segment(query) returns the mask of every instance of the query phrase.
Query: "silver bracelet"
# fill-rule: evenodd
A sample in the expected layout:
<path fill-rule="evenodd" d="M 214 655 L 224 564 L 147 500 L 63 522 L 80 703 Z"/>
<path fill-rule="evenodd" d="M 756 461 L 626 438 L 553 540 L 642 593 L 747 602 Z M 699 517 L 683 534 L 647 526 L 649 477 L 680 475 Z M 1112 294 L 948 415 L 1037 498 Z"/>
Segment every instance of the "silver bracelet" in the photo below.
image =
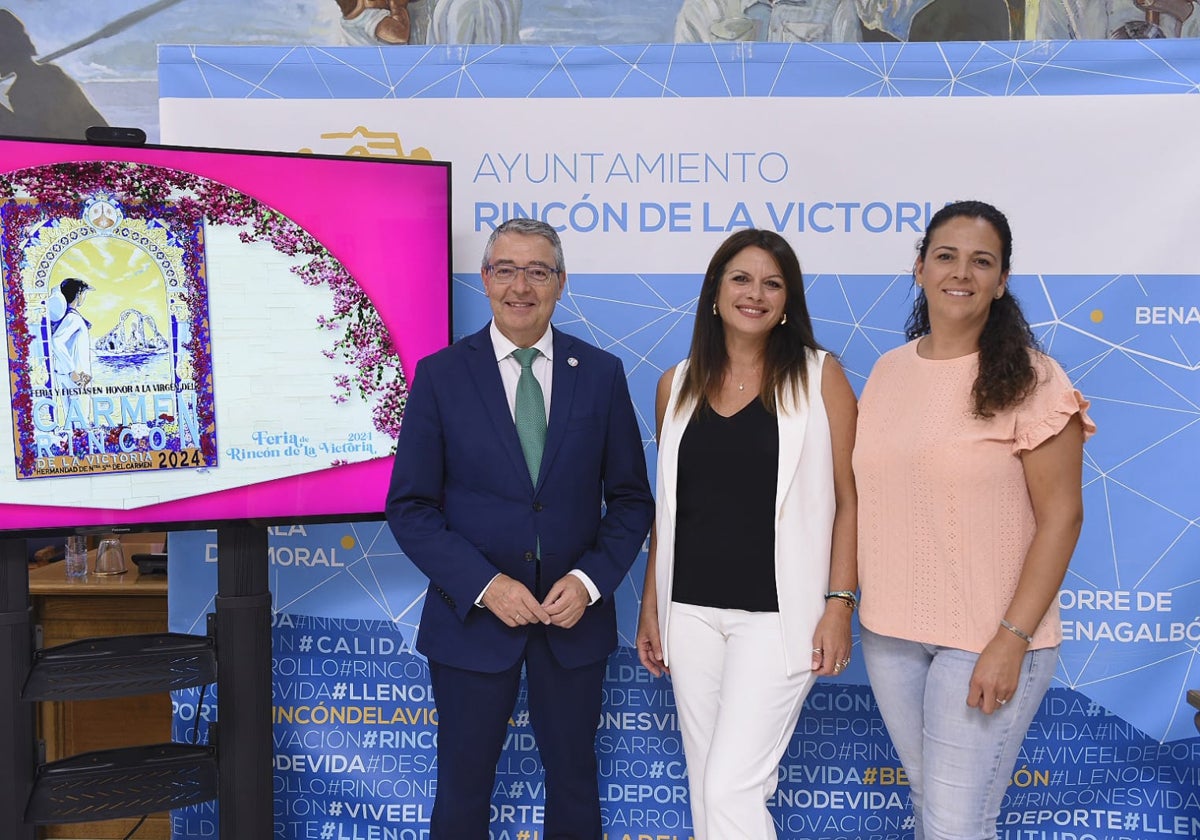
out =
<path fill-rule="evenodd" d="M 852 612 L 858 607 L 858 600 L 856 595 L 853 591 L 847 590 L 829 591 L 824 597 L 827 602 L 831 599 L 836 599 L 842 601 Z"/>
<path fill-rule="evenodd" d="M 1032 643 L 1033 637 L 1014 625 L 1005 618 L 1001 618 L 1000 622 L 1000 626 L 1009 631 L 1026 642 L 1027 643 Z"/>

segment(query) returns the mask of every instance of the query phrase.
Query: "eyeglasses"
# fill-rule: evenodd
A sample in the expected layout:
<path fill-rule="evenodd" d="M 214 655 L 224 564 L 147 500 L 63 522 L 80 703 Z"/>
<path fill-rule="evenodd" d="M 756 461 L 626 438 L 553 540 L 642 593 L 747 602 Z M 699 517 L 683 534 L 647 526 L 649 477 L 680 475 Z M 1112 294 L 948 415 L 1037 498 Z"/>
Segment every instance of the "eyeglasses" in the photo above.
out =
<path fill-rule="evenodd" d="M 526 281 L 531 285 L 542 286 L 549 284 L 555 276 L 559 274 L 559 270 L 537 263 L 524 266 L 520 266 L 508 264 L 497 265 L 489 264 L 485 267 L 494 282 L 501 284 L 508 284 L 514 282 L 519 272 L 524 272 Z"/>

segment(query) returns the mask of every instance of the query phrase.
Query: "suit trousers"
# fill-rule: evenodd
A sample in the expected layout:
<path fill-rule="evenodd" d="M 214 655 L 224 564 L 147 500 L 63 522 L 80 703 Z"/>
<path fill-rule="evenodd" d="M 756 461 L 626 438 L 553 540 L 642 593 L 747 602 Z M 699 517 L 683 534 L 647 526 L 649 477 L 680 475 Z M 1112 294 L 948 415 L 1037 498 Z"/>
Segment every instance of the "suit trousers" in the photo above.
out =
<path fill-rule="evenodd" d="M 675 602 L 671 603 L 668 660 L 682 732 L 696 840 L 774 840 L 777 832 L 765 802 L 776 790 L 779 764 L 795 729 L 805 699 L 817 677 L 808 669 L 791 677 L 786 673 L 781 622 L 779 613 L 710 608 Z"/>
<path fill-rule="evenodd" d="M 572 669 L 561 667 L 546 642 L 547 629 L 539 625 L 530 628 L 523 656 L 511 667 L 498 673 L 475 672 L 429 661 L 431 682 L 438 713 L 438 784 L 430 826 L 430 840 L 488 840 L 491 798 L 496 770 L 525 669 L 529 717 L 545 772 L 545 807 L 542 837 L 546 840 L 601 840 L 601 829 L 595 739 L 599 721 L 606 660 Z"/>

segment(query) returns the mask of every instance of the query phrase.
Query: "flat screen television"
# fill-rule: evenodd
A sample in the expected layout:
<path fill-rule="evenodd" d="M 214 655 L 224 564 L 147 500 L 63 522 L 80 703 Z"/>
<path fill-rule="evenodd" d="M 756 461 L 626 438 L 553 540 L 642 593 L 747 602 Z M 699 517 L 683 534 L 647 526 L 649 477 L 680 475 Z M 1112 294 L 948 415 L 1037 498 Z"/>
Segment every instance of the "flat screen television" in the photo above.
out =
<path fill-rule="evenodd" d="M 278 523 L 374 518 L 382 513 L 395 443 L 416 361 L 449 343 L 451 297 L 450 164 L 381 157 L 341 157 L 156 146 L 131 147 L 0 137 L 0 269 L 7 354 L 2 390 L 8 409 L 0 426 L 0 538 L 72 532 L 209 527 L 227 521 Z"/>

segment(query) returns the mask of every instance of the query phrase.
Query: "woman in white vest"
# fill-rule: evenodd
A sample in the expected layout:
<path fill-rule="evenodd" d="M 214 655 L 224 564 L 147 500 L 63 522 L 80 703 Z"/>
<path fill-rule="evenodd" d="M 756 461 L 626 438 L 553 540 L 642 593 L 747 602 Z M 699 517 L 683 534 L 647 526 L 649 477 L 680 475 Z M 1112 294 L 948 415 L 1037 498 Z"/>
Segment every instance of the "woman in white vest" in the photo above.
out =
<path fill-rule="evenodd" d="M 857 401 L 840 365 L 816 343 L 804 296 L 802 272 L 795 254 L 784 238 L 770 231 L 746 230 L 731 235 L 714 254 L 701 287 L 689 357 L 660 378 L 656 403 L 658 437 L 657 514 L 651 541 L 637 640 L 640 660 L 655 677 L 669 670 L 680 715 L 696 840 L 769 840 L 777 835 L 765 803 L 775 790 L 779 763 L 795 728 L 804 700 L 818 675 L 838 675 L 851 661 L 851 615 L 856 605 L 856 501 L 851 464 Z"/>

